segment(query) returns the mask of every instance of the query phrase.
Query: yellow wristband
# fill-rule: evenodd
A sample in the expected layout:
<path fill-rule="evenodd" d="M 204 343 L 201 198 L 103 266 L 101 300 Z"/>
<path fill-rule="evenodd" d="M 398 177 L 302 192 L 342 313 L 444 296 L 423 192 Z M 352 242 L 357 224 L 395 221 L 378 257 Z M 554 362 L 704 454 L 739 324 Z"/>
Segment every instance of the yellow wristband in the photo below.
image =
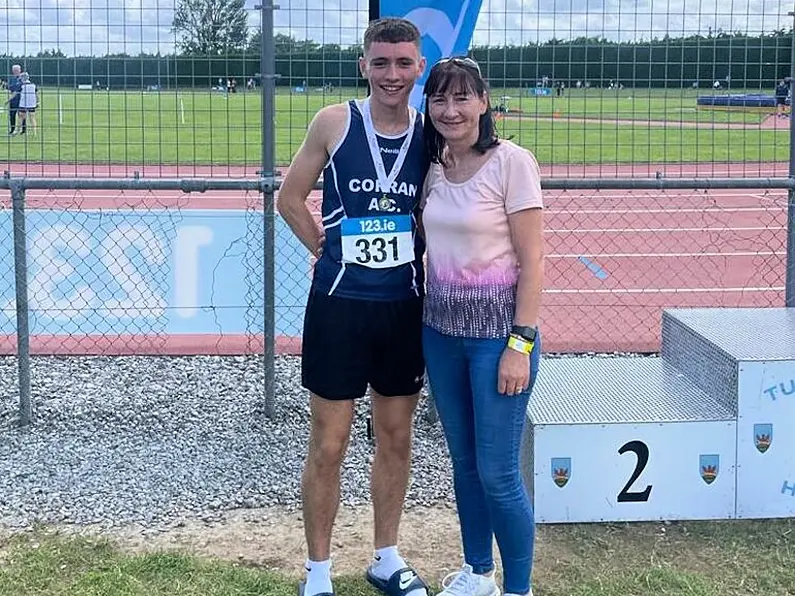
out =
<path fill-rule="evenodd" d="M 514 335 L 510 335 L 508 339 L 508 347 L 516 351 L 526 354 L 531 354 L 533 347 L 533 343 L 525 340 Z"/>

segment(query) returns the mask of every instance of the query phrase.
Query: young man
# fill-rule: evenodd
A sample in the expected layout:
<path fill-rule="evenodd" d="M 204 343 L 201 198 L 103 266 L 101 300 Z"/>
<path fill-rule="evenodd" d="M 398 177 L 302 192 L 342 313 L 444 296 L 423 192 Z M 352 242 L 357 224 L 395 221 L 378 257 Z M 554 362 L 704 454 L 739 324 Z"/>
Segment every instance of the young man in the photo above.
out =
<path fill-rule="evenodd" d="M 278 199 L 278 211 L 317 260 L 305 315 L 302 352 L 302 385 L 311 392 L 311 435 L 302 483 L 305 532 L 308 548 L 306 581 L 298 587 L 302 596 L 334 595 L 330 575 L 330 541 L 340 497 L 340 467 L 348 445 L 355 401 L 371 390 L 376 450 L 370 477 L 375 522 L 374 560 L 365 573 L 369 582 L 389 596 L 427 596 L 427 585 L 399 554 L 397 547 L 398 528 L 409 475 L 413 417 L 424 375 L 421 341 L 422 296 L 424 291 L 423 244 L 417 233 L 417 213 L 421 190 L 429 162 L 423 145 L 421 117 L 409 105 L 409 96 L 426 63 L 420 52 L 420 33 L 410 21 L 392 18 L 373 21 L 365 33 L 360 69 L 370 86 L 369 98 L 325 107 L 315 116 L 283 182 Z M 317 225 L 306 205 L 306 198 L 323 172 L 322 229 Z"/>

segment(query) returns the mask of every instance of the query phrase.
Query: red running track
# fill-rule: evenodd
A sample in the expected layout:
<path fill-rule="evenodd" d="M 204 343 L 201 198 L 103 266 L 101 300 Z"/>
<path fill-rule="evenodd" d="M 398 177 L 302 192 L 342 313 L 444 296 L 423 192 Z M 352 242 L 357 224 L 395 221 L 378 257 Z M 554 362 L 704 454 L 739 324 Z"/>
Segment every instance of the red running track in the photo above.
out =
<path fill-rule="evenodd" d="M 547 247 L 546 290 L 542 314 L 547 350 L 572 352 L 593 351 L 630 351 L 651 352 L 659 350 L 662 309 L 677 307 L 783 306 L 786 253 L 786 192 L 778 191 L 715 190 L 708 193 L 689 191 L 642 192 L 604 191 L 574 196 L 570 193 L 547 193 L 546 243 Z"/>
<path fill-rule="evenodd" d="M 784 190 L 642 191 L 546 191 L 546 279 L 541 321 L 546 352 L 653 352 L 659 349 L 662 308 L 701 306 L 781 306 L 784 302 L 786 227 L 786 194 Z M 262 206 L 258 195 L 230 191 L 184 194 L 177 191 L 139 192 L 123 191 L 29 191 L 29 206 L 64 208 L 112 208 L 117 207 L 238 209 Z M 261 350 L 262 338 L 227 336 L 158 337 L 147 341 L 135 336 L 73 338 L 67 348 L 59 338 L 34 338 L 32 344 L 35 351 L 100 351 L 104 353 L 235 353 Z M 684 164 L 665 171 L 671 176 L 786 175 L 786 166 L 753 164 Z M 194 175 L 256 176 L 255 168 L 189 168 Z M 128 175 L 137 168 L 103 170 L 96 166 L 75 166 L 73 175 L 106 176 Z M 609 174 L 643 176 L 657 172 L 658 167 L 609 166 Z M 568 168 L 550 170 L 552 175 L 605 176 L 605 169 Z M 28 176 L 63 175 L 64 167 L 26 166 Z M 148 176 L 189 176 L 187 171 L 154 166 Z M 279 337 L 278 350 L 290 352 L 300 350 L 300 340 Z M 0 338 L 0 351 L 13 350 L 12 337 Z M 311 208 L 317 212 L 317 193 L 313 193 Z M 23 173 L 12 166 L 12 173 Z"/>

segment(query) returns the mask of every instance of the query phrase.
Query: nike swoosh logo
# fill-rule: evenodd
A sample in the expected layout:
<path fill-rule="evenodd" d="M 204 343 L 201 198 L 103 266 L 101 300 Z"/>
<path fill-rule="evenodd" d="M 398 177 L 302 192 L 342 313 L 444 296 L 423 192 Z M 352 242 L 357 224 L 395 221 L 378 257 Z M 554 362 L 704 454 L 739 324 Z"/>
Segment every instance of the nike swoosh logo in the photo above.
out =
<path fill-rule="evenodd" d="M 398 585 L 400 590 L 404 590 L 414 581 L 415 577 L 414 573 L 409 572 L 401 575 L 401 577 Z"/>

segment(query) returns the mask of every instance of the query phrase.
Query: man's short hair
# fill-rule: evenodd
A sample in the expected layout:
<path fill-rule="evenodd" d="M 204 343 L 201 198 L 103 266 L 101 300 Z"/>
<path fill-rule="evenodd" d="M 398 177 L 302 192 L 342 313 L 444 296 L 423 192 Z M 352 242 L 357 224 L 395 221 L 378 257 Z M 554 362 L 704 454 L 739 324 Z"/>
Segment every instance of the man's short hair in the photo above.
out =
<path fill-rule="evenodd" d="M 17 64 L 14 64 L 12 67 L 12 72 L 16 70 L 22 70 L 21 65 Z"/>
<path fill-rule="evenodd" d="M 369 23 L 364 35 L 364 50 L 367 51 L 373 42 L 393 43 L 410 42 L 420 46 L 420 33 L 417 27 L 410 21 L 406 19 L 394 17 L 387 17 L 374 20 Z"/>

